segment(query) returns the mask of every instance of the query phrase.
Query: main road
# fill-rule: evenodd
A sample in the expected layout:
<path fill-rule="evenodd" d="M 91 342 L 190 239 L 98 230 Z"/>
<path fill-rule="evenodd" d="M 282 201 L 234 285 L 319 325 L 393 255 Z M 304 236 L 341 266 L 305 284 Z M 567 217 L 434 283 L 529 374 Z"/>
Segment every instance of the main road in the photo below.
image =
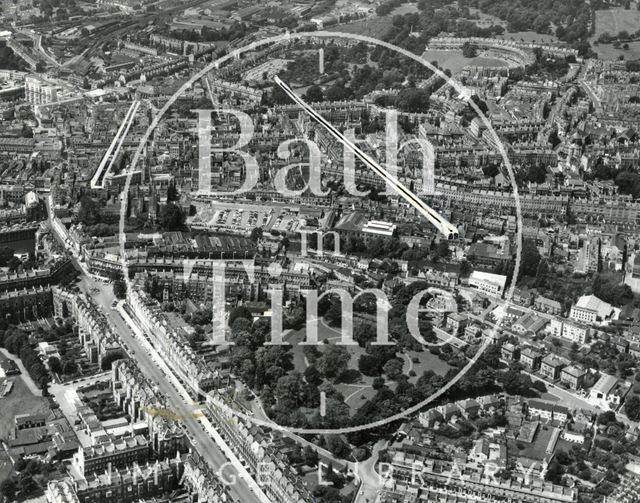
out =
<path fill-rule="evenodd" d="M 128 353 L 146 377 L 156 384 L 160 392 L 167 396 L 170 409 L 172 413 L 183 419 L 185 428 L 194 442 L 194 448 L 210 466 L 217 470 L 224 468 L 222 475 L 225 480 L 231 480 L 237 476 L 237 482 L 228 486 L 231 496 L 241 503 L 259 503 L 263 501 L 251 488 L 253 481 L 244 479 L 239 476 L 235 467 L 229 461 L 211 435 L 204 430 L 193 404 L 178 389 L 171 381 L 170 377 L 162 367 L 161 363 L 154 360 L 153 354 L 134 333 L 132 329 L 125 321 L 118 310 L 111 307 L 115 299 L 111 286 L 83 274 L 78 286 L 97 304 L 101 307 L 109 325 L 118 335 L 123 343 L 128 347 Z"/>
<path fill-rule="evenodd" d="M 75 267 L 81 273 L 78 288 L 89 296 L 101 309 L 107 320 L 108 324 L 126 346 L 127 352 L 136 363 L 144 375 L 156 385 L 158 390 L 166 396 L 171 412 L 183 419 L 184 426 L 191 439 L 193 447 L 210 466 L 219 473 L 220 478 L 230 482 L 227 486 L 231 497 L 236 501 L 242 503 L 268 503 L 262 491 L 231 452 L 225 454 L 220 446 L 223 442 L 219 434 L 206 418 L 199 417 L 198 411 L 190 401 L 186 392 L 180 385 L 172 371 L 165 362 L 159 360 L 159 355 L 141 335 L 140 330 L 134 334 L 135 327 L 129 326 L 122 316 L 122 307 L 118 311 L 112 307 L 115 300 L 111 285 L 95 279 L 89 274 L 85 265 L 78 261 L 69 244 L 65 242 L 65 236 L 61 235 L 52 212 L 51 200 L 47 197 L 48 214 L 53 233 L 69 253 Z"/>

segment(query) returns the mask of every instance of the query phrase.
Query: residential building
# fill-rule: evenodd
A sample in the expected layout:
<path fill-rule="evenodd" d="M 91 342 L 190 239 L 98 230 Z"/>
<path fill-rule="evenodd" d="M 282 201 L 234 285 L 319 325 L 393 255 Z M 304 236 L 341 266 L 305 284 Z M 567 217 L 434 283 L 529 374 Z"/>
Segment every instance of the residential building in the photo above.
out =
<path fill-rule="evenodd" d="M 468 320 L 467 316 L 461 313 L 453 312 L 455 313 L 448 313 L 446 317 L 446 328 L 454 335 L 460 334 L 466 325 Z"/>
<path fill-rule="evenodd" d="M 590 332 L 590 328 L 584 324 L 568 322 L 560 319 L 554 318 L 549 322 L 548 331 L 555 337 L 562 338 L 580 344 L 585 344 L 588 340 Z"/>
<path fill-rule="evenodd" d="M 584 380 L 587 374 L 585 370 L 578 367 L 572 365 L 567 367 L 563 368 L 560 375 L 560 379 L 561 383 L 567 384 L 571 390 L 576 390 L 582 388 L 584 384 Z"/>
<path fill-rule="evenodd" d="M 528 411 L 530 416 L 550 421 L 555 421 L 566 422 L 569 416 L 569 410 L 563 406 L 538 400 L 529 400 L 528 405 Z"/>
<path fill-rule="evenodd" d="M 73 465 L 83 477 L 98 472 L 103 472 L 110 468 L 124 468 L 134 463 L 143 464 L 149 461 L 151 453 L 150 446 L 148 440 L 141 435 L 137 435 L 114 440 L 111 439 L 99 444 L 89 447 L 80 447 L 73 459 Z"/>
<path fill-rule="evenodd" d="M 501 358 L 507 361 L 510 362 L 517 358 L 519 351 L 517 347 L 510 343 L 504 343 L 501 348 Z"/>
<path fill-rule="evenodd" d="M 558 302 L 554 300 L 550 299 L 543 296 L 537 296 L 534 302 L 534 308 L 538 311 L 554 315 L 560 315 L 562 312 L 562 305 Z"/>
<path fill-rule="evenodd" d="M 562 369 L 570 363 L 565 359 L 554 354 L 550 354 L 545 357 L 542 360 L 540 368 L 540 372 L 543 376 L 549 380 L 554 381 L 558 379 L 560 375 Z"/>
<path fill-rule="evenodd" d="M 526 368 L 531 371 L 536 371 L 540 366 L 541 361 L 542 357 L 540 353 L 534 349 L 528 347 L 521 351 L 520 356 L 520 363 Z"/>

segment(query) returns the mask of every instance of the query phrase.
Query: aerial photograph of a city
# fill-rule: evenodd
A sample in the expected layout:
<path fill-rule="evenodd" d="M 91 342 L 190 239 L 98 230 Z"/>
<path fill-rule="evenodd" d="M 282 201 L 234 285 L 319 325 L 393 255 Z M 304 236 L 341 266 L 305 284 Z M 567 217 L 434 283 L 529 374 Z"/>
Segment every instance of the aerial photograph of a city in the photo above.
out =
<path fill-rule="evenodd" d="M 640 0 L 0 0 L 0 503 L 640 503 Z"/>

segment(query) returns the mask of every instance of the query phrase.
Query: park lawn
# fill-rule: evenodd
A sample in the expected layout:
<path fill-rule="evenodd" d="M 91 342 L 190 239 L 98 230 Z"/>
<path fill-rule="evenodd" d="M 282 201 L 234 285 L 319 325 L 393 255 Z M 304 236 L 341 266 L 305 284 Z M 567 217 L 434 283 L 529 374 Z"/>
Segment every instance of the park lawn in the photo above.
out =
<path fill-rule="evenodd" d="M 21 376 L 12 377 L 14 383 L 13 388 L 8 395 L 0 399 L 0 439 L 7 439 L 13 430 L 14 420 L 15 415 L 23 414 L 50 413 L 50 409 L 48 399 L 33 395 L 24 382 Z"/>
<path fill-rule="evenodd" d="M 556 402 L 560 400 L 559 397 L 556 396 L 548 392 L 546 392 L 541 394 L 540 399 L 549 402 Z"/>
<path fill-rule="evenodd" d="M 604 60 L 618 60 L 620 55 L 624 56 L 624 59 L 629 61 L 632 60 L 640 59 L 640 41 L 636 41 L 632 42 L 629 42 L 629 49 L 627 50 L 620 48 L 616 48 L 611 44 L 600 44 L 596 45 L 592 44 L 592 49 L 598 54 L 598 58 Z"/>
<path fill-rule="evenodd" d="M 596 40 L 602 33 L 608 33 L 611 35 L 616 35 L 621 31 L 625 30 L 632 34 L 640 28 L 640 11 L 633 9 L 626 10 L 621 8 L 616 9 L 598 10 L 596 12 L 594 36 Z"/>
<path fill-rule="evenodd" d="M 329 27 L 328 30 L 346 33 L 353 33 L 353 34 L 370 36 L 383 39 L 385 35 L 392 27 L 392 15 L 388 15 L 386 16 L 377 16 L 355 21 L 351 23 L 337 25 Z"/>
<path fill-rule="evenodd" d="M 631 60 L 640 59 L 640 41 L 629 42 L 629 49 L 614 48 L 612 44 L 594 44 L 601 34 L 608 33 L 613 36 L 624 30 L 632 34 L 638 30 L 640 26 L 640 11 L 633 9 L 628 10 L 620 8 L 615 9 L 601 10 L 596 11 L 595 28 L 595 32 L 591 40 L 592 48 L 598 55 L 598 59 L 611 60 L 616 60 L 622 55 L 625 60 Z"/>
<path fill-rule="evenodd" d="M 392 11 L 390 15 L 392 16 L 397 15 L 402 15 L 415 13 L 419 12 L 419 10 L 416 4 L 409 3 L 405 3 L 397 7 Z"/>
<path fill-rule="evenodd" d="M 413 362 L 409 365 L 406 357 L 402 358 L 405 360 L 405 365 L 403 371 L 407 376 L 410 370 L 414 371 L 416 375 L 408 379 L 414 383 L 422 376 L 425 371 L 432 371 L 438 375 L 443 376 L 452 368 L 449 364 L 440 359 L 437 355 L 434 355 L 427 350 L 419 352 L 415 351 L 410 351 L 407 354 L 410 359 L 418 358 L 420 360 L 416 363 Z"/>
<path fill-rule="evenodd" d="M 429 62 L 437 62 L 441 68 L 450 70 L 454 75 L 458 73 L 467 66 L 507 66 L 505 62 L 498 59 L 479 56 L 472 58 L 467 58 L 463 56 L 461 51 L 426 50 L 422 55 L 422 58 Z"/>
<path fill-rule="evenodd" d="M 15 474 L 13 468 L 13 464 L 9 456 L 3 449 L 0 453 L 0 482 L 7 479 L 11 476 Z"/>

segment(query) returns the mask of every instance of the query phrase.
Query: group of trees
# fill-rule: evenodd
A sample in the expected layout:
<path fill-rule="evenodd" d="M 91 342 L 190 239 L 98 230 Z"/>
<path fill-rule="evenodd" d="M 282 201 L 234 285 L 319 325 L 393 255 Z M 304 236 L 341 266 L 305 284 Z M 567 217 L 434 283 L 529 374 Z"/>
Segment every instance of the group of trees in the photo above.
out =
<path fill-rule="evenodd" d="M 472 44 L 468 42 L 465 42 L 462 47 L 462 53 L 465 58 L 473 58 L 477 56 L 478 48 L 477 44 Z"/>
<path fill-rule="evenodd" d="M 50 357 L 48 361 L 49 367 L 52 372 L 68 376 L 75 375 L 78 371 L 78 365 L 77 361 L 79 356 L 78 352 L 75 348 L 69 349 L 65 340 L 66 339 L 60 339 L 57 348 L 60 358 L 54 357 Z"/>
<path fill-rule="evenodd" d="M 599 298 L 618 307 L 628 304 L 633 301 L 634 297 L 632 290 L 628 285 L 621 282 L 621 278 L 617 275 L 613 274 L 598 274 L 594 277 L 593 284 L 593 294 Z"/>
<path fill-rule="evenodd" d="M 126 296 L 127 291 L 127 287 L 126 283 L 123 278 L 119 278 L 113 281 L 113 290 L 114 294 L 117 299 L 124 299 Z"/>
<path fill-rule="evenodd" d="M 640 421 L 640 396 L 634 394 L 625 400 L 624 411 L 628 418 L 634 421 Z"/>
<path fill-rule="evenodd" d="M 632 195 L 634 199 L 640 198 L 640 174 L 634 171 L 626 169 L 617 169 L 609 165 L 605 165 L 602 159 L 598 159 L 591 173 L 586 174 L 586 178 L 593 178 L 603 180 L 613 180 L 618 189 L 621 194 L 628 194 Z M 638 71 L 640 71 L 640 65 L 638 65 Z"/>
<path fill-rule="evenodd" d="M 34 348 L 30 345 L 28 335 L 24 332 L 14 327 L 7 327 L 0 330 L 0 346 L 6 349 L 11 353 L 19 357 L 33 380 L 43 391 L 46 391 L 50 377 L 47 371 Z"/>
<path fill-rule="evenodd" d="M 245 23 L 235 22 L 227 28 L 219 29 L 218 30 L 207 27 L 203 27 L 200 33 L 192 30 L 173 30 L 169 32 L 170 36 L 183 40 L 194 42 L 230 41 L 242 38 L 251 32 L 252 28 Z"/>
<path fill-rule="evenodd" d="M 168 232 L 175 231 L 184 230 L 185 228 L 186 215 L 185 214 L 179 205 L 173 202 L 169 202 L 161 208 L 158 217 L 158 223 L 161 229 Z"/>
<path fill-rule="evenodd" d="M 14 255 L 15 251 L 11 248 L 2 246 L 0 249 L 0 267 L 8 267 L 11 272 L 15 271 L 21 266 L 21 261 Z"/>
<path fill-rule="evenodd" d="M 0 68 L 12 70 L 25 70 L 27 67 L 25 61 L 15 54 L 12 49 L 6 46 L 2 46 L 0 49 Z"/>
<path fill-rule="evenodd" d="M 89 195 L 83 195 L 80 200 L 80 205 L 77 217 L 79 222 L 87 226 L 91 226 L 103 222 L 103 216 L 101 210 L 101 205 Z"/>
<path fill-rule="evenodd" d="M 507 22 L 509 31 L 527 31 L 532 30 L 545 34 L 550 32 L 552 23 L 557 27 L 555 33 L 557 37 L 566 42 L 576 42 L 585 40 L 589 37 L 591 29 L 591 19 L 594 14 L 589 5 L 582 0 L 546 0 L 541 3 L 535 0 L 481 0 L 478 6 L 481 11 L 495 16 Z"/>
<path fill-rule="evenodd" d="M 17 458 L 14 467 L 18 474 L 10 476 L 0 482 L 0 502 L 3 498 L 8 501 L 13 501 L 19 495 L 23 497 L 30 495 L 40 488 L 34 478 L 38 476 L 47 477 L 54 471 L 61 471 L 61 466 L 53 462 L 48 463 L 44 463 L 36 459 Z"/>

